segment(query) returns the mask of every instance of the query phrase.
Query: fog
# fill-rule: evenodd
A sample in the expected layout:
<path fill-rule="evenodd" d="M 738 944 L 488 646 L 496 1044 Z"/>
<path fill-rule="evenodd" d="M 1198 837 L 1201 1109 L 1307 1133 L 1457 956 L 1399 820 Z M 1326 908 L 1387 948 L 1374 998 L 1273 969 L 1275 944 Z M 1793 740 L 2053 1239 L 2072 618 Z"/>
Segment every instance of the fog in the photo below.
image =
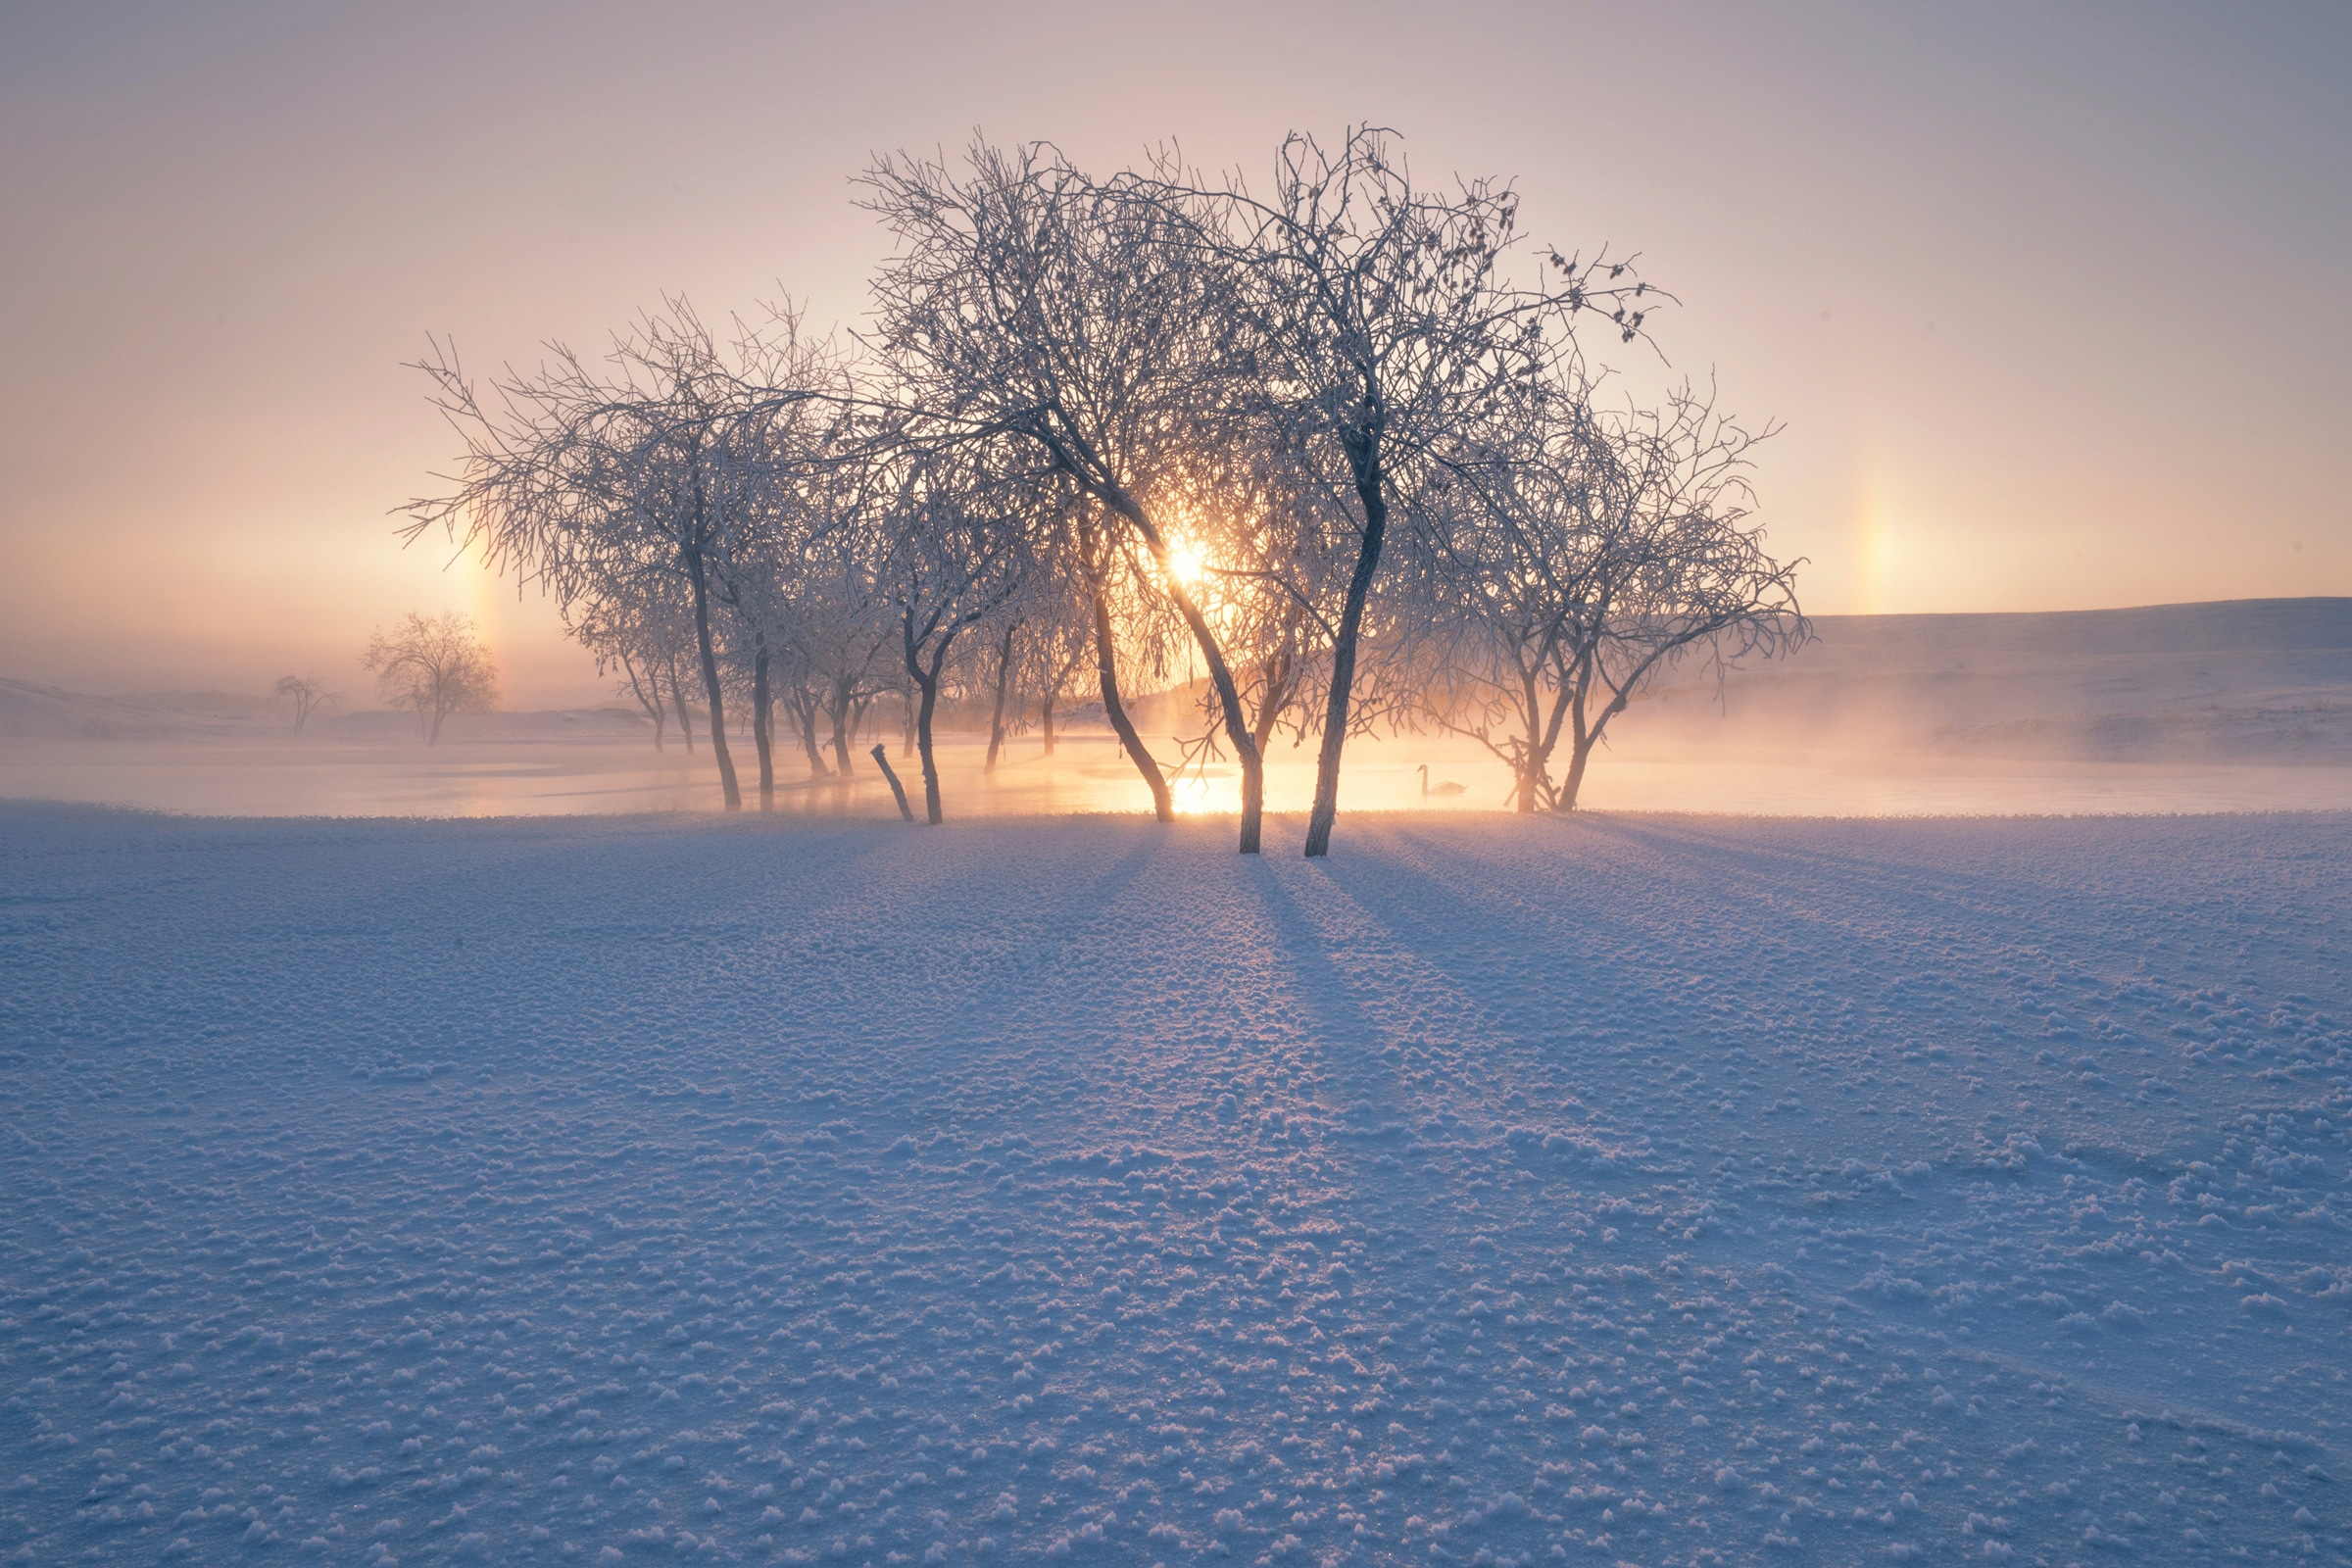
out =
<path fill-rule="evenodd" d="M 2124 814 L 2330 809 L 2352 807 L 2352 600 L 2290 600 L 2048 614 L 1826 617 L 1798 654 L 1722 671 L 1688 662 L 1618 720 L 1582 803 L 1597 810 L 1820 815 Z M 105 699 L 0 681 L 0 796 L 108 803 L 195 814 L 475 816 L 715 810 L 720 791 L 707 736 L 657 751 L 644 719 L 619 708 L 455 715 L 441 744 L 425 747 L 408 713 L 358 711 L 314 720 L 307 734 L 291 735 L 283 704 L 197 692 Z M 1049 758 L 1033 725 L 1012 737 L 992 775 L 982 734 L 948 730 L 938 748 L 948 818 L 1150 811 L 1150 798 L 1109 733 L 1082 713 Z M 1364 736 L 1349 745 L 1341 801 L 1348 811 L 1508 810 L 1509 769 L 1473 740 L 1431 731 Z M 811 780 L 796 746 L 779 744 L 776 811 L 789 815 L 894 817 L 896 806 L 863 751 L 882 738 L 919 808 L 920 780 L 888 704 L 860 741 L 852 778 Z M 1302 812 L 1312 796 L 1313 751 L 1281 742 L 1267 758 L 1268 808 Z M 1137 705 L 1145 741 L 1168 760 L 1175 736 L 1206 727 L 1200 709 L 1178 690 Z M 1239 784 L 1231 763 L 1207 760 L 1175 787 L 1180 813 L 1232 812 Z M 731 742 L 747 782 L 756 769 L 748 734 Z"/>

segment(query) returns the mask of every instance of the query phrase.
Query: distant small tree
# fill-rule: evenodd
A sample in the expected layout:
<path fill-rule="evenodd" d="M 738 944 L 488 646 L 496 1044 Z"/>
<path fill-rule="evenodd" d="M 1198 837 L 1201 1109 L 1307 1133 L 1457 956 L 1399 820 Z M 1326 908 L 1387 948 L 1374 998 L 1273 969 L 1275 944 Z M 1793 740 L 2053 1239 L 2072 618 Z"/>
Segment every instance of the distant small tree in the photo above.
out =
<path fill-rule="evenodd" d="M 394 706 L 413 708 L 428 744 L 436 744 L 446 717 L 453 712 L 489 710 L 497 699 L 495 667 L 468 615 L 454 611 L 432 618 L 412 612 L 392 634 L 376 631 L 363 660 L 364 667 L 377 675 L 379 694 Z"/>
<path fill-rule="evenodd" d="M 334 705 L 340 700 L 338 695 L 326 689 L 323 680 L 316 674 L 289 674 L 279 678 L 273 689 L 274 695 L 290 700 L 293 705 L 293 727 L 298 734 L 303 732 L 311 715 Z"/>

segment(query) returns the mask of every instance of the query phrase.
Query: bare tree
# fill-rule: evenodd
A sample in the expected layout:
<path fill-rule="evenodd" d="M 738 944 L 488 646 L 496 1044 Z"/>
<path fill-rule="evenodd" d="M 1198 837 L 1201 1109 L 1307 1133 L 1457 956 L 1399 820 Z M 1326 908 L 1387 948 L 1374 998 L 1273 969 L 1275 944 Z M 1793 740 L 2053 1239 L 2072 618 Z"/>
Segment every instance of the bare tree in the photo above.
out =
<path fill-rule="evenodd" d="M 1721 664 L 1792 647 L 1809 635 L 1793 587 L 1798 561 L 1779 563 L 1763 549 L 1763 529 L 1750 522 L 1749 451 L 1772 431 L 1749 432 L 1686 386 L 1659 411 L 1595 412 L 1586 386 L 1530 388 L 1483 450 L 1457 464 L 1445 505 L 1430 510 L 1445 518 L 1432 587 L 1438 657 L 1423 670 L 1430 712 L 1444 727 L 1478 740 L 1512 767 L 1519 809 L 1574 809 L 1592 755 L 1613 720 L 1661 670 L 1695 653 Z M 1567 770 L 1555 780 L 1552 763 L 1565 739 Z"/>
<path fill-rule="evenodd" d="M 1055 596 L 1035 625 L 1036 696 L 1043 755 L 1052 758 L 1056 750 L 1056 715 L 1073 675 L 1091 647 L 1091 613 L 1077 613 L 1087 608 L 1062 593 Z"/>
<path fill-rule="evenodd" d="M 1303 853 L 1312 858 L 1328 853 L 1364 621 L 1394 513 L 1409 501 L 1432 454 L 1483 417 L 1492 400 L 1567 352 L 1578 314 L 1607 312 L 1628 341 L 1641 333 L 1651 290 L 1621 262 L 1544 254 L 1542 283 L 1514 287 L 1499 270 L 1514 241 L 1519 200 L 1508 186 L 1470 180 L 1449 193 L 1416 187 L 1381 128 L 1352 128 L 1335 155 L 1301 134 L 1285 139 L 1269 194 L 1259 199 L 1240 180 L 1210 191 L 1170 163 L 1137 186 L 1184 220 L 1208 253 L 1247 281 L 1236 293 L 1267 411 L 1329 445 L 1352 503 L 1352 561 L 1332 635 L 1316 787 Z"/>
<path fill-rule="evenodd" d="M 395 706 L 411 708 L 416 714 L 426 743 L 436 745 L 446 717 L 455 712 L 489 710 L 496 705 L 496 673 L 488 650 L 476 635 L 470 616 L 455 611 L 432 618 L 413 612 L 390 634 L 378 629 L 366 651 L 362 666 L 377 675 L 380 695 Z"/>
<path fill-rule="evenodd" d="M 994 664 L 993 699 L 989 738 L 984 764 L 984 774 L 993 776 L 1006 734 L 1006 699 L 1012 683 L 1016 636 L 1022 624 L 1018 614 L 1004 616 Z"/>
<path fill-rule="evenodd" d="M 1175 243 L 1172 219 L 1156 203 L 1093 182 L 1043 146 L 1009 151 L 974 146 L 964 178 L 936 164 L 896 157 L 865 174 L 871 205 L 898 234 L 902 250 L 877 282 L 878 348 L 904 386 L 918 429 L 938 441 L 1006 442 L 1098 504 L 1102 527 L 1131 537 L 1153 562 L 1152 579 L 1191 632 L 1222 704 L 1227 735 L 1242 766 L 1241 853 L 1259 851 L 1264 776 L 1221 639 L 1175 566 L 1183 534 L 1157 493 L 1162 480 L 1192 454 L 1212 448 L 1242 403 L 1231 281 L 1200 246 Z M 1149 756 L 1121 735 L 1141 769 Z"/>
<path fill-rule="evenodd" d="M 904 668 L 918 692 L 916 735 L 924 784 L 927 821 L 935 826 L 944 819 L 934 738 L 934 722 L 950 659 L 958 635 L 993 618 L 1015 598 L 1027 573 L 1032 517 L 1025 516 L 1020 485 L 977 468 L 967 451 L 949 455 L 911 455 L 898 502 L 889 518 L 891 549 L 887 577 L 898 605 Z"/>
<path fill-rule="evenodd" d="M 562 345 L 550 346 L 552 365 L 531 376 L 506 371 L 486 404 L 444 345 L 417 366 L 434 382 L 435 400 L 466 444 L 451 494 L 410 502 L 403 533 L 411 541 L 437 525 L 464 549 L 479 545 L 491 565 L 541 585 L 565 607 L 609 579 L 614 558 L 636 561 L 681 579 L 692 613 L 693 641 L 726 809 L 741 809 L 742 797 L 729 749 L 714 613 L 735 592 L 734 564 L 746 530 L 764 518 L 780 465 L 820 460 L 838 418 L 835 365 L 826 347 L 802 340 L 795 318 L 781 313 L 762 327 L 738 326 L 735 342 L 724 347 L 680 299 L 615 340 L 603 374 Z M 672 697 L 684 716 L 684 700 L 672 669 Z"/>
<path fill-rule="evenodd" d="M 562 611 L 567 632 L 594 657 L 600 676 L 618 669 L 623 677 L 615 686 L 616 694 L 630 697 L 653 724 L 657 751 L 664 751 L 672 698 L 662 685 L 666 673 L 672 682 L 680 649 L 691 642 L 690 615 L 676 580 L 658 569 L 624 568 L 604 573 L 603 579 Z"/>
<path fill-rule="evenodd" d="M 1101 182 L 1047 146 L 974 147 L 958 168 L 896 156 L 862 175 L 867 201 L 900 241 L 876 284 L 871 366 L 852 367 L 784 313 L 722 343 L 678 300 L 635 325 L 595 368 L 559 345 L 535 374 L 502 373 L 480 397 L 440 344 L 422 368 L 466 446 L 451 494 L 407 506 L 409 539 L 433 526 L 557 597 L 568 626 L 654 718 L 659 748 L 673 710 L 690 753 L 698 686 L 728 809 L 741 808 L 728 718 L 749 711 L 762 810 L 773 808 L 776 706 L 796 730 L 812 779 L 852 774 L 852 738 L 896 686 L 933 822 L 942 816 L 934 726 L 986 721 L 990 771 L 1033 701 L 1049 756 L 1065 688 L 1091 650 L 1105 719 L 1169 821 L 1168 773 L 1138 732 L 1127 695 L 1205 672 L 1199 728 L 1172 738 L 1183 766 L 1229 754 L 1241 771 L 1240 850 L 1261 847 L 1265 756 L 1279 736 L 1319 750 L 1305 854 L 1328 854 L 1346 740 L 1383 723 L 1434 721 L 1477 736 L 1511 761 L 1521 807 L 1571 806 L 1610 721 L 1658 671 L 1689 656 L 1731 660 L 1803 636 L 1791 580 L 1745 520 L 1745 434 L 1686 390 L 1660 414 L 1594 415 L 1574 332 L 1597 312 L 1630 343 L 1661 296 L 1621 261 L 1521 247 L 1516 194 L 1487 180 L 1416 187 L 1383 130 L 1361 126 L 1333 152 L 1298 134 L 1285 139 L 1268 188 L 1203 181 L 1171 155 Z"/>
<path fill-rule="evenodd" d="M 796 644 L 789 652 L 780 685 L 782 701 L 792 715 L 800 737 L 810 781 L 829 778 L 832 774 L 817 745 L 816 722 L 822 708 L 820 676 L 809 659 Z"/>
<path fill-rule="evenodd" d="M 326 688 L 322 679 L 315 673 L 282 675 L 273 686 L 274 695 L 290 700 L 293 705 L 293 728 L 297 734 L 302 733 L 313 713 L 339 703 L 339 696 Z"/>
<path fill-rule="evenodd" d="M 1225 447 L 1202 455 L 1185 471 L 1187 514 L 1216 518 L 1216 527 L 1196 530 L 1192 568 L 1199 582 L 1196 589 L 1233 655 L 1244 718 L 1261 757 L 1286 730 L 1297 746 L 1317 733 L 1325 713 L 1332 652 L 1354 553 L 1348 511 L 1289 425 L 1263 419 L 1239 428 Z M 1184 744 L 1189 760 L 1215 755 L 1222 727 L 1221 697 L 1212 690 L 1203 702 L 1211 721 L 1203 734 Z M 1361 731 L 1386 712 L 1383 705 L 1358 702 L 1349 707 L 1348 723 Z"/>
<path fill-rule="evenodd" d="M 818 681 L 817 710 L 827 722 L 835 768 L 846 778 L 855 772 L 851 741 L 868 707 L 901 679 L 897 608 L 884 578 L 890 541 L 886 514 L 891 503 L 889 477 L 874 465 L 846 466 L 820 521 L 811 530 L 803 551 L 789 633 Z"/>
<path fill-rule="evenodd" d="M 1164 772 L 1141 737 L 1126 707 L 1122 688 L 1120 644 L 1113 607 L 1123 593 L 1130 602 L 1141 599 L 1143 573 L 1132 568 L 1115 547 L 1099 506 L 1089 497 L 1071 507 L 1065 525 L 1065 557 L 1073 564 L 1087 610 L 1095 658 L 1098 695 L 1123 753 L 1137 769 L 1152 799 L 1155 820 L 1165 824 L 1174 820 L 1173 798 Z"/>

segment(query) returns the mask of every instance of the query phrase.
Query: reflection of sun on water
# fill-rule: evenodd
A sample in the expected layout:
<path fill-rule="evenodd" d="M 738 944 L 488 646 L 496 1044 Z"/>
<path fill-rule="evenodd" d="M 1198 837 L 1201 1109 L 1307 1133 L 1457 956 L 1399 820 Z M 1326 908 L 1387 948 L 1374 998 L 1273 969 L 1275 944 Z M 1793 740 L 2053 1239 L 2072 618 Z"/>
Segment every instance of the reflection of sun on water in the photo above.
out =
<path fill-rule="evenodd" d="M 1189 773 L 1171 782 L 1171 804 L 1174 810 L 1181 814 L 1198 814 L 1212 809 L 1210 780 L 1198 773 Z"/>

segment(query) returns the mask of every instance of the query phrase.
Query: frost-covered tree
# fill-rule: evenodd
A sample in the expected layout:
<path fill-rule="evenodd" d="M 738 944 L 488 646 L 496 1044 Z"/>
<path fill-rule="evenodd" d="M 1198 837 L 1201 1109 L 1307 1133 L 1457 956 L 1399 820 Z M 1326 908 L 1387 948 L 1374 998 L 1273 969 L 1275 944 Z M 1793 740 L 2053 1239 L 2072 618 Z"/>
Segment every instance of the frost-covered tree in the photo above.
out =
<path fill-rule="evenodd" d="M 675 711 L 687 749 L 692 751 L 692 735 L 679 675 L 680 662 L 692 645 L 691 612 L 678 580 L 657 568 L 616 559 L 609 561 L 605 579 L 592 591 L 582 593 L 563 612 L 566 631 L 594 657 L 600 676 L 621 672 L 614 693 L 631 698 L 653 725 L 657 751 L 665 751 L 667 724 Z"/>
<path fill-rule="evenodd" d="M 451 713 L 488 710 L 496 706 L 496 668 L 468 614 L 453 612 L 430 617 L 412 612 L 391 632 L 375 631 L 363 658 L 363 667 L 377 675 L 379 694 L 393 705 L 415 710 L 427 744 L 437 744 L 445 720 Z"/>
<path fill-rule="evenodd" d="M 974 146 L 958 165 L 895 156 L 862 175 L 865 198 L 899 241 L 875 284 L 874 328 L 852 363 L 781 315 L 721 341 L 679 301 L 631 327 L 594 366 L 559 346 L 536 373 L 503 372 L 480 396 L 440 345 L 423 367 L 466 446 L 452 493 L 408 506 L 410 538 L 434 525 L 557 597 L 569 626 L 663 731 L 673 711 L 693 748 L 688 686 L 699 688 L 727 808 L 741 808 L 727 717 L 749 711 L 763 810 L 775 798 L 775 708 L 796 730 L 811 781 L 853 773 L 852 735 L 894 689 L 938 820 L 937 723 L 986 722 L 990 770 L 1033 706 L 1050 755 L 1066 690 L 1090 660 L 1105 721 L 1169 821 L 1168 772 L 1138 730 L 1128 694 L 1204 675 L 1197 724 L 1165 739 L 1185 766 L 1230 755 L 1241 772 L 1241 851 L 1261 846 L 1265 755 L 1280 737 L 1318 748 L 1306 855 L 1328 853 L 1347 738 L 1381 725 L 1433 720 L 1478 736 L 1512 763 L 1520 805 L 1573 807 L 1592 750 L 1641 687 L 1684 657 L 1735 658 L 1802 636 L 1789 572 L 1763 553 L 1740 489 L 1748 437 L 1686 392 L 1657 414 L 1594 414 L 1574 334 L 1597 315 L 1630 343 L 1662 298 L 1624 262 L 1522 246 L 1516 193 L 1492 181 L 1416 185 L 1385 131 L 1357 126 L 1334 149 L 1290 136 L 1266 187 L 1202 179 L 1171 156 L 1097 180 L 1046 146 Z"/>
<path fill-rule="evenodd" d="M 614 338 L 601 368 L 562 345 L 551 346 L 549 364 L 528 376 L 510 370 L 492 382 L 486 399 L 463 373 L 454 351 L 440 344 L 418 367 L 432 379 L 437 402 L 466 445 L 451 493 L 408 504 L 407 539 L 438 526 L 463 548 L 479 548 L 490 565 L 540 585 L 565 607 L 612 582 L 614 560 L 631 562 L 679 579 L 691 610 L 692 652 L 709 713 L 709 731 L 727 810 L 741 809 L 742 797 L 728 744 L 717 618 L 736 589 L 735 568 L 749 533 L 770 520 L 780 468 L 828 460 L 839 416 L 839 368 L 825 346 L 803 340 L 795 318 L 782 314 L 722 343 L 680 299 Z"/>
<path fill-rule="evenodd" d="M 896 481 L 891 466 L 872 452 L 872 431 L 846 442 L 844 460 L 811 471 L 790 541 L 783 637 L 794 652 L 800 689 L 792 698 L 804 719 L 806 745 L 813 748 L 820 720 L 828 737 L 834 766 L 845 778 L 854 772 L 852 737 L 874 701 L 897 689 L 903 676 L 897 609 L 883 576 L 891 538 L 887 520 Z"/>
<path fill-rule="evenodd" d="M 1408 509 L 1435 457 L 1487 417 L 1494 401 L 1570 351 L 1578 316 L 1602 312 L 1627 341 L 1641 334 L 1654 290 L 1620 261 L 1542 252 L 1526 280 L 1514 281 L 1504 270 L 1515 243 L 1519 197 L 1507 186 L 1481 179 L 1443 189 L 1415 185 L 1388 131 L 1366 126 L 1350 129 L 1336 152 L 1299 133 L 1284 140 L 1270 186 L 1258 195 L 1241 178 L 1213 190 L 1170 163 L 1133 185 L 1171 213 L 1213 260 L 1215 273 L 1237 278 L 1231 297 L 1263 414 L 1298 431 L 1311 458 L 1324 463 L 1345 522 L 1337 576 L 1344 586 L 1329 625 L 1316 788 L 1303 852 L 1310 858 L 1328 853 L 1365 627 L 1394 515 Z"/>
<path fill-rule="evenodd" d="M 870 204 L 898 236 L 901 250 L 876 280 L 876 347 L 920 433 L 935 442 L 984 444 L 1067 482 L 1098 508 L 1087 522 L 1105 565 L 1124 547 L 1149 558 L 1152 585 L 1176 610 L 1208 671 L 1242 773 L 1241 852 L 1259 850 L 1264 777 L 1223 642 L 1178 566 L 1189 543 L 1165 492 L 1174 472 L 1195 454 L 1212 449 L 1246 406 L 1232 276 L 1202 246 L 1186 243 L 1167 208 L 1136 191 L 1094 182 L 1047 147 L 1006 150 L 975 144 L 962 171 L 900 156 L 864 175 Z M 1149 757 L 1122 732 L 1140 768 Z"/>
<path fill-rule="evenodd" d="M 1749 432 L 1686 386 L 1657 411 L 1594 409 L 1590 387 L 1579 381 L 1533 385 L 1493 423 L 1486 441 L 1462 452 L 1429 507 L 1436 543 L 1424 577 L 1426 657 L 1416 670 L 1430 713 L 1446 728 L 1478 740 L 1511 766 L 1519 809 L 1574 809 L 1590 760 L 1609 724 L 1659 672 L 1692 654 L 1723 663 L 1790 647 L 1808 635 L 1793 584 L 1798 562 L 1775 561 L 1751 515 L 1750 452 L 1771 431 Z M 1564 742 L 1565 772 L 1554 771 Z"/>
<path fill-rule="evenodd" d="M 992 472 L 972 461 L 977 453 L 965 447 L 945 453 L 908 452 L 900 488 L 883 523 L 889 532 L 884 580 L 898 610 L 900 647 L 905 672 L 917 691 L 916 735 L 929 824 L 944 820 L 933 726 L 958 637 L 1001 616 L 1017 597 L 1029 572 L 1036 526 L 1033 498 L 1022 481 Z"/>
<path fill-rule="evenodd" d="M 1054 757 L 1057 742 L 1056 719 L 1081 666 L 1087 660 L 1092 640 L 1091 612 L 1087 602 L 1074 592 L 1066 571 L 1053 569 L 1062 564 L 1058 552 L 1049 555 L 1044 564 L 1053 574 L 1046 593 L 1039 594 L 1030 622 L 1028 669 L 1032 683 L 1027 694 L 1035 700 L 1043 756 Z"/>

